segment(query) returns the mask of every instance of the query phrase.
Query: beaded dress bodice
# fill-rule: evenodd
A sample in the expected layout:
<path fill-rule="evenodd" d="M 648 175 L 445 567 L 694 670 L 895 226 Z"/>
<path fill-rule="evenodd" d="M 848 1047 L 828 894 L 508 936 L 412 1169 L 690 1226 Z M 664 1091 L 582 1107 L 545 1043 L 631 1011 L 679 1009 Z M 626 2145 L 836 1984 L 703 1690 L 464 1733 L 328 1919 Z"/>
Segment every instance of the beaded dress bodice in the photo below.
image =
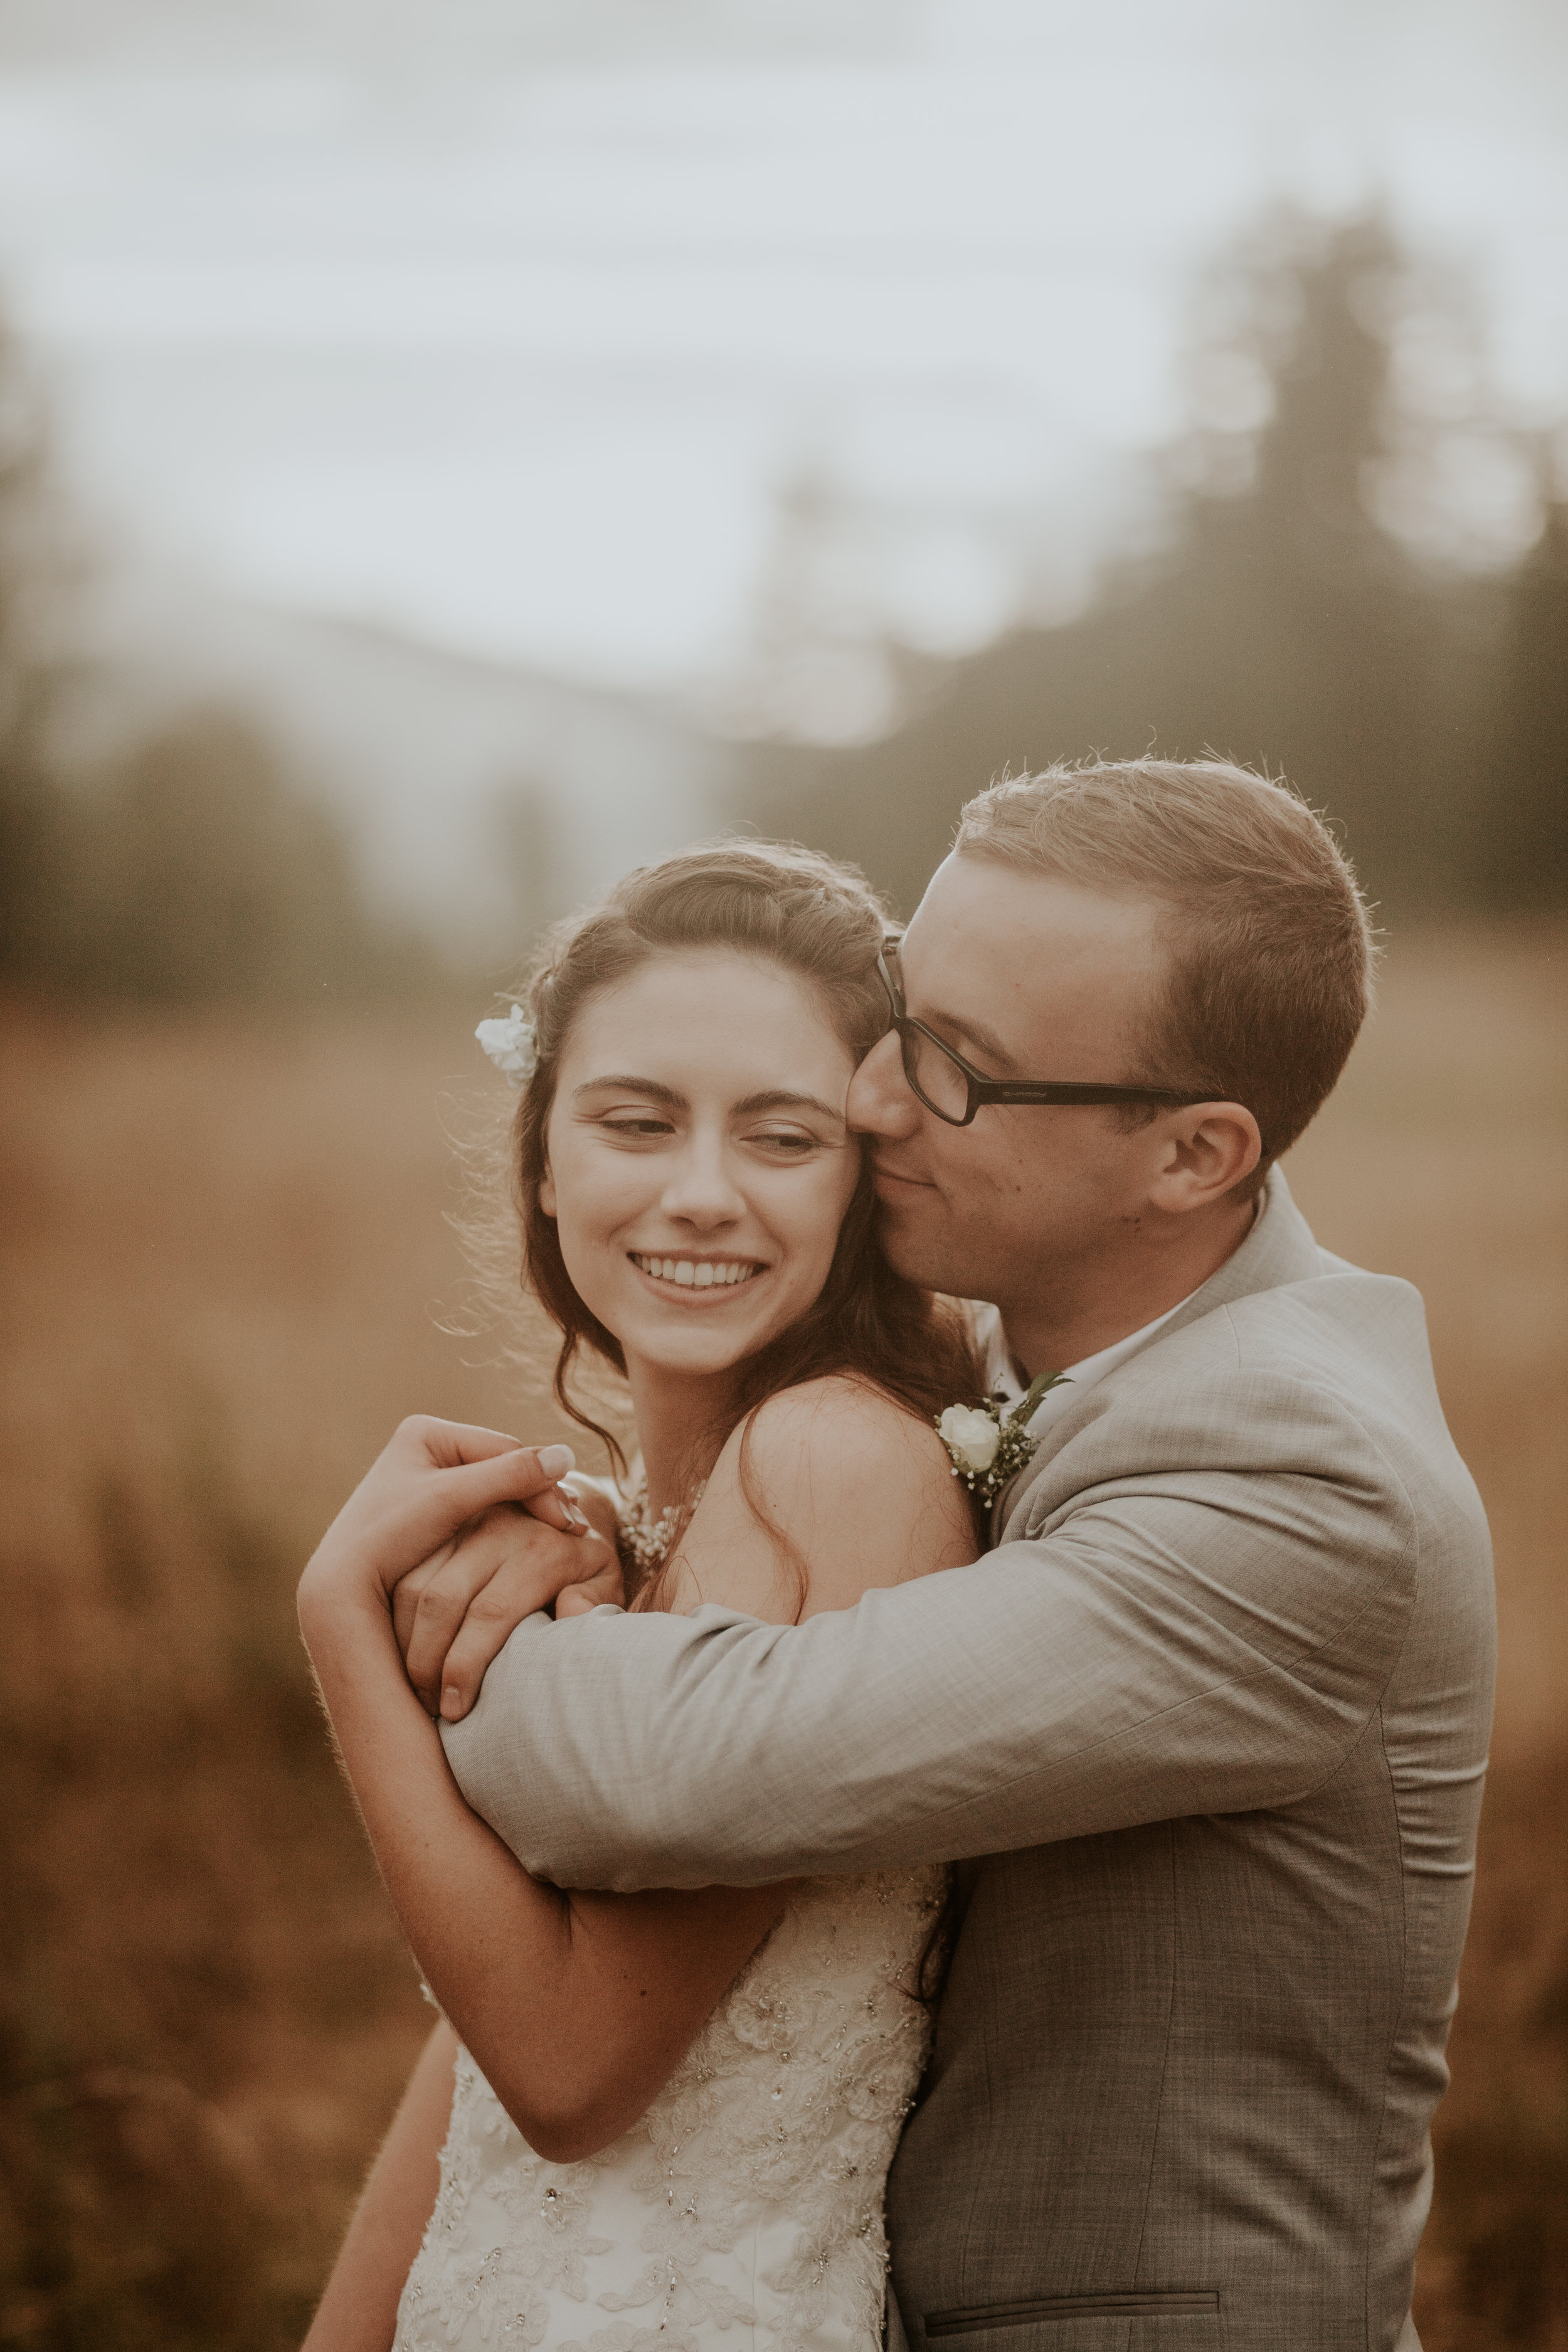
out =
<path fill-rule="evenodd" d="M 644 2117 L 617 2142 L 584 2162 L 554 2166 L 530 2150 L 466 2051 L 460 2052 L 437 2201 L 401 2300 L 395 2352 L 875 2352 L 880 2337 L 886 2260 L 881 2203 L 888 2168 L 927 2053 L 929 2018 L 909 1988 L 944 1895 L 945 1872 L 926 1869 L 807 1882 L 721 2000 Z"/>

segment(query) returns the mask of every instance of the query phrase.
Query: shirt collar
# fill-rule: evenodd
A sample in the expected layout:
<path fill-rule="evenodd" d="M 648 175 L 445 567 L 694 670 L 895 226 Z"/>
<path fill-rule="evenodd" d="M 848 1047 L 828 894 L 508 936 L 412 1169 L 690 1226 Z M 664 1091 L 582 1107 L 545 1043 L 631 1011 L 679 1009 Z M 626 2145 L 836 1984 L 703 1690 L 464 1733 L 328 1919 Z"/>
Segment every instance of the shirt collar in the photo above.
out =
<path fill-rule="evenodd" d="M 1208 1286 L 1205 1283 L 1151 1322 L 1063 1370 L 1060 1383 L 1047 1393 L 1027 1425 L 1037 1437 L 1089 1390 L 1175 1318 Z M 978 1333 L 983 1349 L 987 1392 L 1016 1402 L 1026 1392 L 1006 1347 L 1000 1314 L 994 1306 L 983 1308 Z M 1239 1248 L 1244 1248 L 1260 1223 L 1264 1202 L 1260 1197 L 1248 1234 Z"/>
<path fill-rule="evenodd" d="M 1064 1370 L 1061 1383 L 1047 1393 L 1028 1423 L 1029 1431 L 1037 1436 L 1080 1396 L 1142 1346 L 1185 1307 L 1194 1292 L 1142 1328 Z M 986 1390 L 1015 1402 L 1024 1392 L 1024 1386 L 1015 1370 L 1003 1335 L 1000 1316 L 994 1307 L 988 1311 L 987 1327 L 984 1334 Z"/>

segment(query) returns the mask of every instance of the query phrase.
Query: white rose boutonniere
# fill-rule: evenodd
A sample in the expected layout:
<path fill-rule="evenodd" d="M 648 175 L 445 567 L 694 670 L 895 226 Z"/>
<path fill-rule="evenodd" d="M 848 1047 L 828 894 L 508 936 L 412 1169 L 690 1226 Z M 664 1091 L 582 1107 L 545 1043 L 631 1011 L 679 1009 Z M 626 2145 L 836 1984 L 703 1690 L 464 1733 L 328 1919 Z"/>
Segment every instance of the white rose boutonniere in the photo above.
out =
<path fill-rule="evenodd" d="M 937 1428 L 952 1457 L 956 1473 L 983 1475 L 991 1468 L 1002 1442 L 1000 1421 L 985 1409 L 955 1404 L 945 1409 L 938 1419 Z"/>
<path fill-rule="evenodd" d="M 936 1427 L 949 1453 L 954 1475 L 988 1507 L 1032 1457 L 1039 1442 L 1028 1433 L 1027 1424 L 1044 1396 L 1068 1376 L 1047 1372 L 1036 1381 L 1016 1405 L 1005 1412 L 1001 1398 L 990 1398 L 975 1405 L 956 1403 L 946 1408 L 936 1419 Z"/>
<path fill-rule="evenodd" d="M 537 1063 L 537 1047 L 534 1028 L 517 1003 L 512 1003 L 509 1017 L 485 1019 L 476 1027 L 475 1035 L 484 1052 L 514 1088 L 521 1088 L 532 1074 Z"/>

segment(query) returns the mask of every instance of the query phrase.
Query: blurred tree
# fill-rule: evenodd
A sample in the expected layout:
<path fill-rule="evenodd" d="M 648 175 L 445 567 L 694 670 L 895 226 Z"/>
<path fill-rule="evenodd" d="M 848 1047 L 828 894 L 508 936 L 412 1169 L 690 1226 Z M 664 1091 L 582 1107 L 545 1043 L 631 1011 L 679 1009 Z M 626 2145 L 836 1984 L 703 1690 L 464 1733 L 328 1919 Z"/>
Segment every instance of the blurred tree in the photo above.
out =
<path fill-rule="evenodd" d="M 1506 588 L 1501 651 L 1488 734 L 1493 755 L 1493 782 L 1475 812 L 1474 870 L 1478 890 L 1494 906 L 1562 908 L 1568 900 L 1568 503 L 1548 488 L 1545 527 L 1536 545 Z"/>
<path fill-rule="evenodd" d="M 405 993 L 439 984 L 443 974 L 434 952 L 379 921 L 362 905 L 341 836 L 325 811 L 298 790 L 264 732 L 250 718 L 220 709 L 191 709 L 90 778 L 62 776 L 51 750 L 51 716 L 71 682 L 69 599 L 75 571 L 70 520 L 49 478 L 42 412 L 16 341 L 0 324 L 0 984 L 34 994 L 69 991 L 146 1000 L 243 999 L 296 1002 L 328 992 Z"/>
<path fill-rule="evenodd" d="M 1373 893 L 1405 910 L 1467 904 L 1480 887 L 1477 837 L 1491 842 L 1487 887 L 1496 902 L 1513 905 L 1542 888 L 1531 824 L 1491 822 L 1499 801 L 1547 807 L 1560 785 L 1563 734 L 1533 719 L 1561 689 L 1564 591 L 1549 548 L 1510 583 L 1424 564 L 1368 510 L 1400 453 L 1401 402 L 1392 366 L 1392 328 L 1415 276 L 1384 223 L 1372 217 L 1318 241 L 1300 224 L 1279 224 L 1239 260 L 1200 341 L 1196 374 L 1208 404 L 1180 458 L 1174 533 L 1163 553 L 1113 581 L 1097 609 L 1059 628 L 1018 630 L 951 672 L 943 689 L 883 741 L 841 751 L 763 744 L 745 754 L 741 802 L 745 816 L 856 858 L 908 908 L 946 848 L 960 803 L 993 776 L 1089 752 L 1195 756 L 1211 750 L 1284 772 L 1342 826 Z M 1506 701 L 1510 754 L 1504 756 L 1498 708 L 1500 667 L 1511 666 Z M 1426 311 L 1441 295 L 1420 288 Z"/>
<path fill-rule="evenodd" d="M 0 971 L 23 964 L 37 954 L 48 927 L 46 908 L 59 885 L 63 849 L 45 750 L 47 717 L 56 679 L 55 627 L 69 564 L 67 524 L 47 475 L 46 440 L 40 405 L 15 336 L 0 320 Z"/>
<path fill-rule="evenodd" d="M 221 707 L 189 710 L 139 745 L 90 786 L 64 796 L 71 871 L 54 910 L 52 979 L 82 991 L 146 1001 L 239 1000 L 302 1001 L 331 991 L 354 993 L 421 985 L 435 977 L 434 956 L 374 922 L 361 906 L 342 839 L 326 813 L 294 791 L 269 740 L 250 719 Z"/>

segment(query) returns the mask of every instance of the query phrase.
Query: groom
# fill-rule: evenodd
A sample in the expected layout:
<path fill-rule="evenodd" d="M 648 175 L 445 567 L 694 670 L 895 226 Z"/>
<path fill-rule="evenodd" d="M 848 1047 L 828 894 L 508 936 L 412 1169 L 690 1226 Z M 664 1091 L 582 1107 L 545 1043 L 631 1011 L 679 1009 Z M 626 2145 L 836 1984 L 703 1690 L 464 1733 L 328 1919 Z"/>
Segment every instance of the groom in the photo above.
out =
<path fill-rule="evenodd" d="M 913 2352 L 1416 2352 L 1409 2290 L 1430 2189 L 1429 2137 L 1468 1905 L 1492 1675 L 1489 1567 L 1483 1515 L 1440 1415 L 1418 1296 L 1318 1247 L 1275 1166 L 1334 1086 L 1367 1003 L 1369 936 L 1352 876 L 1322 826 L 1284 789 L 1226 764 L 1146 761 L 1050 771 L 980 794 L 889 966 L 897 1021 L 852 1082 L 850 1122 L 872 1139 L 889 1257 L 917 1282 L 986 1303 L 992 1373 L 1012 1393 L 1047 1368 L 1069 1372 L 1036 1415 L 1038 1451 L 997 1504 L 994 1550 L 975 1566 L 868 1594 L 855 1610 L 781 1629 L 707 1607 L 688 1617 L 596 1613 L 521 1624 L 446 1745 L 463 1792 L 533 1872 L 563 1885 L 640 1888 L 957 1861 L 963 1905 L 929 2072 L 889 2181 L 894 2294 Z M 1132 1087 L 1166 1099 L 1108 1107 L 1073 1090 Z"/>

